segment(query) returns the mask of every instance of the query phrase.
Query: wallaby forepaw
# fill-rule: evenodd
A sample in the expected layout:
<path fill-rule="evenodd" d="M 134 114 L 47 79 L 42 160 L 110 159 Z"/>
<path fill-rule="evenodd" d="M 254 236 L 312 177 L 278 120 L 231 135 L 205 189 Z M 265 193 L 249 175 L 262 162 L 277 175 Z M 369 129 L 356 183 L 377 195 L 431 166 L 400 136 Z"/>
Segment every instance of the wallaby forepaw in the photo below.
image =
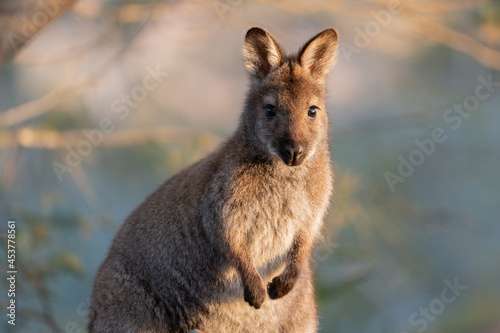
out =
<path fill-rule="evenodd" d="M 244 288 L 244 298 L 245 302 L 250 303 L 248 304 L 256 309 L 259 309 L 262 305 L 265 300 L 266 296 L 266 290 L 261 280 L 259 285 L 258 283 L 251 285 L 246 285 Z"/>
<path fill-rule="evenodd" d="M 268 284 L 267 289 L 268 294 L 271 299 L 277 299 L 282 297 L 289 293 L 291 289 L 292 289 L 294 285 L 294 281 L 293 281 L 289 279 L 283 278 L 283 276 L 277 276 Z"/>

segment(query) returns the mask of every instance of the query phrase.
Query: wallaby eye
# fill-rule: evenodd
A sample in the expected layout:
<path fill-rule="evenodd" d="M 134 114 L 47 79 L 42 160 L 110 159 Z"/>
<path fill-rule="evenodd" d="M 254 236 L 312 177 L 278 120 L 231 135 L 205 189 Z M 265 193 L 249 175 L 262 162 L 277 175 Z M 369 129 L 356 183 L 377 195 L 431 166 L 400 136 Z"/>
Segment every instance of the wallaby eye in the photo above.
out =
<path fill-rule="evenodd" d="M 313 105 L 314 106 L 310 106 L 308 112 L 308 116 L 311 118 L 315 118 L 317 113 L 318 107 Z"/>
<path fill-rule="evenodd" d="M 265 114 L 266 112 L 266 117 L 269 119 L 274 119 L 276 116 L 275 107 L 273 105 L 269 104 L 268 104 L 264 106 Z"/>

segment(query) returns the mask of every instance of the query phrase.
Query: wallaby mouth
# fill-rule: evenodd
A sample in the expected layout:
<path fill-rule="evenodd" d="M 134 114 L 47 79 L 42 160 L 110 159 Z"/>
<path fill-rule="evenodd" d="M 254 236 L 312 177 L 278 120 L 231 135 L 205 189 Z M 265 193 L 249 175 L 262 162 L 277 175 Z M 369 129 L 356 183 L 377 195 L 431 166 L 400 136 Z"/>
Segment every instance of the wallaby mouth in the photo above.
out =
<path fill-rule="evenodd" d="M 290 144 L 286 144 L 280 151 L 280 154 L 282 159 L 286 165 L 291 166 L 297 166 L 303 163 L 304 160 L 306 155 L 304 149 L 301 145 L 297 145 L 295 146 Z"/>

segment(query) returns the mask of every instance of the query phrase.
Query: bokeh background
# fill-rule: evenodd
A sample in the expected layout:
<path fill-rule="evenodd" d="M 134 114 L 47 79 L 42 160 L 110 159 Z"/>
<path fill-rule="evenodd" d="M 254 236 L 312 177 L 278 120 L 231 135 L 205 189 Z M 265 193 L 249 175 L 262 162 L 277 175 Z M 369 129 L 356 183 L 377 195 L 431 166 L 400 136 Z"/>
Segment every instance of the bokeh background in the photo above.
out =
<path fill-rule="evenodd" d="M 354 333 L 500 333 L 500 72 L 500 1 L 486 0 L 340 0 L 284 1 L 236 0 L 174 1 L 25 0 L 0 2 L 0 231 L 4 242 L 9 218 L 17 220 L 17 319 L 15 328 L 6 323 L 7 281 L 2 277 L 0 330 L 12 332 L 84 332 L 93 279 L 116 231 L 129 213 L 166 178 L 206 155 L 236 128 L 247 85 L 241 52 L 244 34 L 252 25 L 267 28 L 287 51 L 294 52 L 312 36 L 327 27 L 336 27 L 341 38 L 337 66 L 329 78 L 327 106 L 331 124 L 331 142 L 336 178 L 334 200 L 325 224 L 323 239 L 314 254 L 321 332 Z M 7 269 L 6 243 L 2 242 L 0 267 L 3 277 Z"/>

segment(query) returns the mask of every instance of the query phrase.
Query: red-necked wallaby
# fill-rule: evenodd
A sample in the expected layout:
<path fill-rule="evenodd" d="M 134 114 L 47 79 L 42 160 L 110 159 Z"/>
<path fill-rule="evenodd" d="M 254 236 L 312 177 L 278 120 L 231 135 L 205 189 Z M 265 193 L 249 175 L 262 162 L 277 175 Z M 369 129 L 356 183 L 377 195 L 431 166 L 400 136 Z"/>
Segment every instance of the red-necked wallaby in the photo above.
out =
<path fill-rule="evenodd" d="M 326 76 L 334 63 L 338 38 L 335 30 L 327 29 L 309 40 L 295 56 L 287 56 L 269 33 L 259 28 L 251 28 L 246 35 L 243 52 L 250 83 L 243 112 L 236 132 L 213 153 L 169 179 L 144 201 L 128 218 L 116 236 L 107 256 L 96 277 L 91 302 L 89 332 L 186 332 L 192 329 L 199 329 L 209 333 L 243 332 L 316 332 L 318 323 L 311 265 L 311 251 L 318 237 L 333 189 L 329 146 L 328 120 L 324 102 Z"/>

